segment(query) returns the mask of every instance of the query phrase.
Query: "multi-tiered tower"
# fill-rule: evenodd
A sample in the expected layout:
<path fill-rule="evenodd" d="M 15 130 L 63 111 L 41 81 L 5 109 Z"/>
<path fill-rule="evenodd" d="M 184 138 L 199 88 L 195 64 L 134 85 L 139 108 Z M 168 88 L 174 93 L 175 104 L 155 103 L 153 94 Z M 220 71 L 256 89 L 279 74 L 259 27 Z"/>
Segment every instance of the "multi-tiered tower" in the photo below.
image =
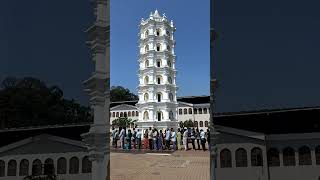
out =
<path fill-rule="evenodd" d="M 148 19 L 142 19 L 140 25 L 140 31 L 139 35 L 140 39 L 139 67 L 138 75 L 139 79 L 139 85 L 138 89 L 139 99 L 137 106 L 139 110 L 139 116 L 138 127 L 144 129 L 150 127 L 155 127 L 159 129 L 169 128 L 173 127 L 175 130 L 178 126 L 177 115 L 177 108 L 178 104 L 176 98 L 177 87 L 176 84 L 176 76 L 177 72 L 175 68 L 176 58 L 174 51 L 175 45 L 175 41 L 173 35 L 176 29 L 172 20 L 170 22 L 163 13 L 162 17 L 157 10 L 151 13 Z"/>

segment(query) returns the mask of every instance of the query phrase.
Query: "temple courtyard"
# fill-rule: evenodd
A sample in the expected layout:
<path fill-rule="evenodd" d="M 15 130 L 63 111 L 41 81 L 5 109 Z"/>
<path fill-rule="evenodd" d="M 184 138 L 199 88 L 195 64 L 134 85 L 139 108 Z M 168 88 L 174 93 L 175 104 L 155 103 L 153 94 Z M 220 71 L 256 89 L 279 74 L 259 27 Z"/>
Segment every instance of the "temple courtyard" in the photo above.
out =
<path fill-rule="evenodd" d="M 188 151 L 162 152 L 161 153 L 155 152 L 134 152 L 114 151 L 110 153 L 111 161 L 111 180 L 166 180 L 170 179 L 179 180 L 193 180 L 198 179 L 205 180 L 209 180 L 210 174 L 209 170 L 210 168 L 210 162 L 209 151 L 195 151 L 192 150 Z"/>

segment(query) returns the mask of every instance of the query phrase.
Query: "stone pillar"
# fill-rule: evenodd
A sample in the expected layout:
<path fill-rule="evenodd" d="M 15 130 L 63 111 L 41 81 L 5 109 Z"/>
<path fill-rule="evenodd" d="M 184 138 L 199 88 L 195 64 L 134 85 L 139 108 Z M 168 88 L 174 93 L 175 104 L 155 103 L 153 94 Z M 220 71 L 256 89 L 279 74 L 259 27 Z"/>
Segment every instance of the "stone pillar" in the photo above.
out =
<path fill-rule="evenodd" d="M 82 134 L 83 140 L 88 147 L 89 154 L 89 158 L 92 162 L 92 173 L 91 180 L 110 180 L 110 133 L 109 110 L 110 99 L 109 95 L 110 87 L 110 69 L 109 71 L 110 63 L 109 57 L 110 51 L 109 49 L 110 45 L 110 40 L 109 5 L 109 0 L 91 0 L 94 6 L 94 11 L 96 19 L 93 25 L 87 29 L 88 37 L 87 43 L 92 53 L 92 59 L 95 64 L 95 69 L 90 78 L 84 82 L 85 90 L 90 95 L 90 104 L 93 110 L 94 120 L 88 133 Z"/>

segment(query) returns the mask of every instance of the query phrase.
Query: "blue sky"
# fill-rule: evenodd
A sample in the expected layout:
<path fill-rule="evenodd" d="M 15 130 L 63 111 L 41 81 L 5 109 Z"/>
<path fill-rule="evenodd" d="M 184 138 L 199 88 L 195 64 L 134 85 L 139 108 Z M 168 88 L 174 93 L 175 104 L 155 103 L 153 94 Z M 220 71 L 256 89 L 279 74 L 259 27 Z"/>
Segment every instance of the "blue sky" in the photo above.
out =
<path fill-rule="evenodd" d="M 210 36 L 209 32 L 210 28 L 210 11 L 209 0 L 194 1 L 190 0 L 133 0 L 111 0 L 111 72 L 111 85 L 120 85 L 128 88 L 135 93 L 137 92 L 138 80 L 137 74 L 138 66 L 137 57 L 138 59 L 138 39 L 139 25 L 141 18 L 148 18 L 151 11 L 157 9 L 161 14 L 165 13 L 168 18 L 173 20 L 177 28 L 175 35 L 176 43 L 176 47 L 175 51 L 177 56 L 177 62 L 176 67 L 178 71 L 177 78 L 177 84 L 179 88 L 178 92 L 178 96 L 196 95 L 209 95 L 210 89 L 209 85 L 210 73 L 210 62 L 209 40 Z"/>

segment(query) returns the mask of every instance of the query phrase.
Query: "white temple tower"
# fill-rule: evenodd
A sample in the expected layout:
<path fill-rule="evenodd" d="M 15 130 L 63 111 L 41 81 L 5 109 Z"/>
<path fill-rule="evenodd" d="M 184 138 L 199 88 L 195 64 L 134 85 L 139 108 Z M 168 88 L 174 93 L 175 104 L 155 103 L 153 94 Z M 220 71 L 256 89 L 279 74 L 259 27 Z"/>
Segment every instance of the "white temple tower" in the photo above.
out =
<path fill-rule="evenodd" d="M 176 29 L 172 20 L 170 22 L 164 14 L 161 16 L 157 10 L 155 12 L 151 12 L 149 18 L 145 20 L 142 18 L 140 25 L 140 32 L 139 34 L 140 42 L 139 46 L 140 52 L 138 61 L 139 65 L 139 72 L 138 70 L 139 84 L 138 91 L 139 99 L 137 106 L 139 110 L 139 116 L 138 127 L 143 129 L 151 127 L 155 127 L 159 129 L 172 128 L 176 129 L 178 127 L 177 114 L 177 107 L 178 105 L 176 95 L 177 90 L 176 79 L 177 72 L 175 67 L 176 61 L 176 56 L 174 52 L 175 42 L 173 35 Z"/>

